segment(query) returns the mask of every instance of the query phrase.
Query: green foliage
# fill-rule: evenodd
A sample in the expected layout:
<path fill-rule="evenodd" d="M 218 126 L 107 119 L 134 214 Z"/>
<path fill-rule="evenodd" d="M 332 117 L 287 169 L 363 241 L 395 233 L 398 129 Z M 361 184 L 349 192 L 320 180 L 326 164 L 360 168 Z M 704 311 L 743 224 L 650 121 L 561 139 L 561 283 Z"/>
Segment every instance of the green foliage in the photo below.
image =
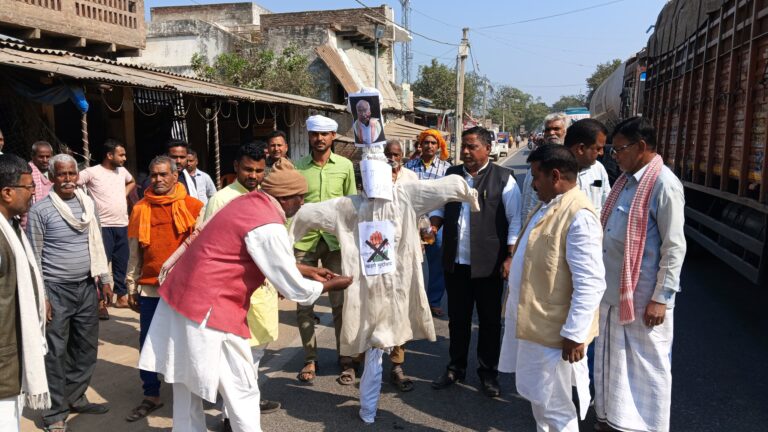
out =
<path fill-rule="evenodd" d="M 412 84 L 412 89 L 416 97 L 423 97 L 432 100 L 436 108 L 445 109 L 456 108 L 456 70 L 438 62 L 437 59 L 433 59 L 429 65 L 420 66 L 417 80 Z M 482 78 L 473 72 L 465 73 L 464 100 L 464 112 L 470 112 L 478 107 L 482 93 L 481 88 Z"/>
<path fill-rule="evenodd" d="M 211 66 L 203 55 L 197 53 L 192 56 L 191 63 L 193 71 L 199 76 L 213 81 L 235 86 L 253 89 L 261 89 L 316 98 L 318 91 L 314 78 L 308 69 L 309 59 L 300 53 L 297 46 L 291 44 L 278 55 L 273 50 L 251 48 L 235 52 L 224 53 L 216 57 Z"/>
<path fill-rule="evenodd" d="M 544 119 L 551 111 L 549 106 L 538 98 L 537 100 L 529 105 L 523 123 L 528 131 L 532 131 L 538 129 L 542 124 Z"/>
<path fill-rule="evenodd" d="M 588 105 L 587 99 L 585 95 L 579 94 L 577 95 L 567 95 L 561 96 L 561 98 L 552 105 L 552 112 L 564 112 L 566 108 L 573 107 L 587 107 Z"/>
<path fill-rule="evenodd" d="M 593 93 L 608 77 L 615 70 L 624 62 L 619 59 L 612 59 L 614 60 L 602 64 L 598 64 L 595 71 L 586 81 L 588 92 L 588 100 L 591 99 Z"/>

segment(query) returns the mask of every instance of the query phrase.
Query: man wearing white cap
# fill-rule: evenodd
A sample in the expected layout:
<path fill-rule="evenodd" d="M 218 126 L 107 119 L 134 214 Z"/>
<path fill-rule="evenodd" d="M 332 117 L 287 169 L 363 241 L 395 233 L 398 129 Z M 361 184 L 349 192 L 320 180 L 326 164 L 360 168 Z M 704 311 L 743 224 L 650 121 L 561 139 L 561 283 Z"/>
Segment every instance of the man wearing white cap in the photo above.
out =
<path fill-rule="evenodd" d="M 296 162 L 295 167 L 306 179 L 309 187 L 304 202 L 314 203 L 357 193 L 354 171 L 351 161 L 332 152 L 331 147 L 336 135 L 338 124 L 332 119 L 319 115 L 314 115 L 306 119 L 311 153 Z M 337 274 L 341 273 L 341 256 L 339 242 L 335 236 L 320 230 L 312 230 L 294 244 L 294 251 L 297 262 L 316 267 L 321 260 L 323 266 Z M 315 324 L 314 306 L 297 305 L 297 320 L 300 334 L 305 351 L 305 365 L 297 377 L 301 382 L 311 383 L 316 375 L 317 347 L 314 329 Z M 342 324 L 343 293 L 329 292 L 336 338 L 336 348 L 339 353 L 339 341 Z M 339 356 L 339 364 L 343 370 L 337 382 L 344 385 L 354 384 L 355 374 L 353 357 Z"/>

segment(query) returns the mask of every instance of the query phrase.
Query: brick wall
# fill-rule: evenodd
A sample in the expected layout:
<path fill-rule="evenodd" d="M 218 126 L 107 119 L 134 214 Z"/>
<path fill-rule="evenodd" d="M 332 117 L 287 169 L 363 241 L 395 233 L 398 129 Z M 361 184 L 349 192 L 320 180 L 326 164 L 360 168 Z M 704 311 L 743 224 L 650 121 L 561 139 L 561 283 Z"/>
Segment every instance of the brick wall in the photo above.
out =
<path fill-rule="evenodd" d="M 196 19 L 221 25 L 226 27 L 253 24 L 259 24 L 261 15 L 270 13 L 270 11 L 254 3 L 225 3 L 223 4 L 197 5 L 184 6 L 156 7 L 150 9 L 151 20 L 154 22 L 187 19 Z"/>
<path fill-rule="evenodd" d="M 302 26 L 310 24 L 319 25 L 328 25 L 333 24 L 357 26 L 362 26 L 371 25 L 371 21 L 365 18 L 366 14 L 374 17 L 381 18 L 381 14 L 386 14 L 386 9 L 385 5 L 367 10 L 362 8 L 320 11 L 311 11 L 287 13 L 281 13 L 265 15 L 261 17 L 261 23 L 262 29 L 283 26 Z"/>

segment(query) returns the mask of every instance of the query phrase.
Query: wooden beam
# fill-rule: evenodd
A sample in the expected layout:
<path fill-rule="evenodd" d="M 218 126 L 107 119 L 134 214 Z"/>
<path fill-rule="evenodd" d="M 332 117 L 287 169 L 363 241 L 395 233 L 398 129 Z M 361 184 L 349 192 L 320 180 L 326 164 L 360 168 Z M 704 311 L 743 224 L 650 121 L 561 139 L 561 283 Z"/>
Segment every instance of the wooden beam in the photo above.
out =
<path fill-rule="evenodd" d="M 138 167 L 136 142 L 135 137 L 135 118 L 134 103 L 133 88 L 129 87 L 123 87 L 123 101 L 122 106 L 124 135 L 123 140 L 125 147 L 127 159 L 126 162 L 126 168 L 135 176 L 138 174 L 137 165 Z"/>
<path fill-rule="evenodd" d="M 717 124 L 716 120 L 720 97 L 719 92 L 721 89 L 721 83 L 719 79 L 722 66 L 722 60 L 723 54 L 721 51 L 723 47 L 722 33 L 723 29 L 723 19 L 724 11 L 721 7 L 718 23 L 717 39 L 718 41 L 714 62 L 715 62 L 714 72 L 712 79 L 714 83 L 711 97 L 710 112 L 710 119 L 705 176 L 705 185 L 711 187 L 713 182 L 713 173 L 715 149 L 715 135 Z"/>
<path fill-rule="evenodd" d="M 728 186 L 731 154 L 733 146 L 733 142 L 730 138 L 733 133 L 733 127 L 735 111 L 735 105 L 739 96 L 736 89 L 740 87 L 741 61 L 740 48 L 736 48 L 737 44 L 737 35 L 740 34 L 734 30 L 739 17 L 739 9 L 737 4 L 735 12 L 733 24 L 734 28 L 731 34 L 730 65 L 726 102 L 726 123 L 725 134 L 723 142 L 723 157 L 720 168 L 721 172 L 720 183 L 719 188 L 724 191 L 728 191 Z"/>
<path fill-rule="evenodd" d="M 749 182 L 749 156 L 751 151 L 754 132 L 753 124 L 754 118 L 754 101 L 756 90 L 755 86 L 757 69 L 759 63 L 758 54 L 758 44 L 755 40 L 758 33 L 759 27 L 757 20 L 757 2 L 755 1 L 753 5 L 750 34 L 749 50 L 749 54 L 747 66 L 747 84 L 746 93 L 744 127 L 742 146 L 742 157 L 739 172 L 738 196 L 745 196 Z"/>

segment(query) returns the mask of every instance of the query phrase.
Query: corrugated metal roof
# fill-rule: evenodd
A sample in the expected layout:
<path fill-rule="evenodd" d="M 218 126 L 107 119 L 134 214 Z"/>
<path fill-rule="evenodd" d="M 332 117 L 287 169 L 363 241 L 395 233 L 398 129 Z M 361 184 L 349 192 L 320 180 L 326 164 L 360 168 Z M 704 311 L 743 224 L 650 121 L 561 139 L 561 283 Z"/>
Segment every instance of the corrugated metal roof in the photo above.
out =
<path fill-rule="evenodd" d="M 300 96 L 262 90 L 253 90 L 223 85 L 200 79 L 172 73 L 134 64 L 122 63 L 98 57 L 82 56 L 66 51 L 36 48 L 18 44 L 0 41 L 0 65 L 5 65 L 61 75 L 76 80 L 101 82 L 160 90 L 180 92 L 186 94 L 214 97 L 223 97 L 246 101 L 293 105 L 331 111 L 342 112 L 346 110 L 346 106 Z"/>
<path fill-rule="evenodd" d="M 396 119 L 385 122 L 384 132 L 387 139 L 397 139 L 416 140 L 419 134 L 428 128 L 424 126 L 418 125 L 407 121 L 403 119 Z"/>

